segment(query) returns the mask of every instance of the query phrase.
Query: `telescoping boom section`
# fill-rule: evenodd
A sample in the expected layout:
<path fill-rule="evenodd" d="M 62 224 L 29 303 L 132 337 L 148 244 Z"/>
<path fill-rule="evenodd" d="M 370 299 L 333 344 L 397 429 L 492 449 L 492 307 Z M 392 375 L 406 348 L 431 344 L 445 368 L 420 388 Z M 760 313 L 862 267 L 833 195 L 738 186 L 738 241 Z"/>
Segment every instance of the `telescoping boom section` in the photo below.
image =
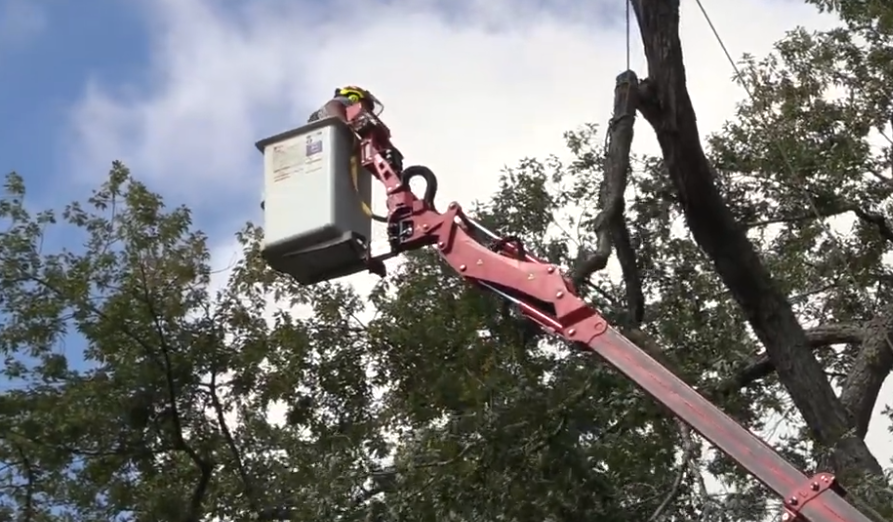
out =
<path fill-rule="evenodd" d="M 822 473 L 809 477 L 795 467 L 762 440 L 728 416 L 674 374 L 621 334 L 578 296 L 572 284 L 557 267 L 533 256 L 514 241 L 502 239 L 465 215 L 459 204 L 452 202 L 442 213 L 434 207 L 435 176 L 427 167 L 402 167 L 401 155 L 392 144 L 390 131 L 379 118 L 356 104 L 347 109 L 347 126 L 357 135 L 359 164 L 384 186 L 387 194 L 387 230 L 391 250 L 385 257 L 428 246 L 436 248 L 445 260 L 461 277 L 478 286 L 496 293 L 516 305 L 522 314 L 548 331 L 600 356 L 773 491 L 783 498 L 784 508 L 781 518 L 784 522 L 799 520 L 813 522 L 871 522 L 868 518 L 849 503 L 831 473 Z M 416 176 L 423 176 L 429 186 L 421 199 L 410 190 L 409 179 Z M 369 266 L 380 270 L 381 263 L 368 257 Z"/>

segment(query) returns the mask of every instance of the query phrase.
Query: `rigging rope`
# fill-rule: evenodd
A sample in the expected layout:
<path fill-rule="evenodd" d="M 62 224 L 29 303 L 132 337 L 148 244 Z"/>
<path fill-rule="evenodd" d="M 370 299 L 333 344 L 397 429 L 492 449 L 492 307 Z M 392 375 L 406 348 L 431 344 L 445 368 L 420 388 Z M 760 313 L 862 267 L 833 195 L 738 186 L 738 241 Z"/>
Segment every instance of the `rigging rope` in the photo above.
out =
<path fill-rule="evenodd" d="M 736 80 L 744 89 L 751 102 L 756 106 L 758 101 L 742 75 L 741 71 L 724 42 L 701 0 L 695 0 L 698 6 L 727 60 L 735 73 Z M 805 187 L 800 186 L 800 191 L 806 199 L 815 218 L 822 228 L 828 235 L 838 254 L 844 254 L 845 250 L 840 238 L 836 235 L 822 216 L 812 195 Z M 792 179 L 796 179 L 796 171 L 790 158 L 779 140 L 772 139 L 771 141 L 776 148 L 786 168 Z M 845 273 L 859 296 L 867 303 L 871 302 L 870 295 L 859 285 L 849 266 L 845 266 Z M 768 137 L 778 133 L 766 122 L 762 122 L 765 131 Z M 893 345 L 889 333 L 885 331 L 885 336 L 888 346 L 893 350 Z"/>
<path fill-rule="evenodd" d="M 631 70 L 631 0 L 625 0 L 625 41 L 626 63 L 626 69 L 627 71 Z"/>
<path fill-rule="evenodd" d="M 625 4 L 625 48 L 626 68 L 624 72 L 631 72 L 631 20 L 632 16 L 631 9 L 631 4 L 632 0 L 624 0 Z M 620 116 L 613 114 L 608 123 L 604 143 L 604 154 L 607 156 L 611 141 L 612 131 Z M 627 84 L 627 89 L 632 90 L 632 84 Z M 627 97 L 629 96 L 629 92 L 627 92 Z M 636 115 L 634 111 L 633 117 Z"/>

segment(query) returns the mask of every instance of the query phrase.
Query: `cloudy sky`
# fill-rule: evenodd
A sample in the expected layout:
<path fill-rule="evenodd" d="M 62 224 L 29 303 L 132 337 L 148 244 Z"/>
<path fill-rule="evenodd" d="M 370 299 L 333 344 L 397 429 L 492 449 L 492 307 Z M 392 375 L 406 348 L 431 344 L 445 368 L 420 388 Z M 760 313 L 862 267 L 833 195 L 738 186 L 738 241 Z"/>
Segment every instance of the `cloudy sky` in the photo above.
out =
<path fill-rule="evenodd" d="M 443 201 L 484 199 L 495 189 L 499 168 L 523 158 L 562 151 L 562 132 L 587 122 L 605 122 L 609 115 L 615 76 L 625 68 L 624 1 L 572 2 L 568 0 L 369 0 L 365 2 L 298 0 L 152 0 L 75 2 L 28 0 L 0 0 L 0 170 L 18 170 L 32 189 L 32 204 L 58 204 L 78 196 L 104 177 L 112 160 L 120 159 L 173 203 L 187 203 L 195 209 L 199 226 L 212 235 L 217 263 L 228 263 L 236 251 L 232 234 L 243 221 L 259 219 L 261 159 L 252 144 L 259 139 L 297 125 L 340 84 L 360 84 L 373 90 L 386 104 L 385 118 L 409 163 L 425 163 L 440 174 Z M 703 133 L 718 129 L 745 93 L 731 81 L 733 72 L 693 0 L 683 0 L 682 30 L 689 84 Z M 820 30 L 834 22 L 795 0 L 703 0 L 732 55 L 764 55 L 794 22 Z M 886 426 L 874 423 L 869 443 L 884 462 L 893 457 Z M 653 153 L 657 148 L 650 129 L 640 123 L 633 150 Z M 642 77 L 646 73 L 637 32 L 633 31 L 631 65 Z M 452 154 L 443 142 L 461 144 L 461 154 Z M 893 397 L 890 381 L 882 396 Z"/>

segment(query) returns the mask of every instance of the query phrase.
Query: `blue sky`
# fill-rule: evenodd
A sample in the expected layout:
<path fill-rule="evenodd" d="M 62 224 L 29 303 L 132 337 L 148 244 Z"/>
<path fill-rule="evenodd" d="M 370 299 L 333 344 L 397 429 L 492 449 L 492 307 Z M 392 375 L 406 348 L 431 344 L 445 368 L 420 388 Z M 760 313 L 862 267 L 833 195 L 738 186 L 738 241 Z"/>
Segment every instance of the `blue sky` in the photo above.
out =
<path fill-rule="evenodd" d="M 29 189 L 29 203 L 39 209 L 63 204 L 80 195 L 84 188 L 69 177 L 66 162 L 60 161 L 59 150 L 71 109 L 82 95 L 87 77 L 93 77 L 112 81 L 133 80 L 148 56 L 146 29 L 135 10 L 123 8 L 124 3 L 107 0 L 84 2 L 27 2 L 23 0 L 0 0 L 0 120 L 0 167 L 4 174 L 13 170 L 23 176 Z M 73 367 L 82 367 L 82 342 L 72 336 L 65 340 L 63 347 Z"/>
<path fill-rule="evenodd" d="M 200 38 L 183 37 L 181 22 L 190 26 L 184 32 L 204 35 L 219 50 L 239 43 L 240 38 L 261 38 L 263 17 L 298 16 L 303 21 L 336 23 L 341 9 L 321 10 L 317 2 L 298 2 L 293 9 L 272 1 L 257 9 L 247 2 L 181 2 L 177 8 L 170 2 L 94 0 L 83 2 L 37 0 L 0 0 L 0 171 L 14 171 L 23 176 L 29 189 L 28 202 L 32 208 L 58 207 L 83 196 L 103 178 L 112 160 L 123 159 L 137 175 L 175 204 L 186 203 L 195 209 L 197 225 L 224 243 L 245 219 L 258 219 L 257 203 L 260 187 L 249 172 L 259 167 L 252 141 L 287 128 L 293 119 L 309 112 L 318 101 L 317 94 L 289 99 L 285 111 L 275 95 L 306 88 L 306 79 L 298 78 L 253 99 L 251 94 L 220 102 L 222 106 L 241 105 L 245 97 L 252 100 L 243 111 L 249 114 L 241 128 L 223 116 L 225 125 L 204 123 L 210 116 L 191 109 L 175 109 L 169 118 L 163 114 L 175 103 L 165 103 L 166 98 L 177 99 L 176 90 L 191 82 L 204 92 L 199 95 L 203 100 L 224 90 L 200 79 L 201 67 L 216 59 L 206 57 Z M 479 3 L 434 2 L 414 4 L 415 9 L 384 2 L 404 11 L 434 12 L 449 27 L 477 26 L 485 35 L 534 27 L 539 18 L 518 12 L 506 19 L 495 3 L 482 10 Z M 183 181 L 202 164 L 187 159 L 188 152 L 169 153 L 162 147 L 147 144 L 168 139 L 178 144 L 189 140 L 184 136 L 209 131 L 211 126 L 236 137 L 220 147 L 240 151 L 217 164 L 220 176 L 196 175 L 198 182 Z M 624 9 L 609 3 L 597 3 L 582 16 L 598 24 L 617 26 Z M 182 37 L 187 47 L 199 48 L 192 57 L 196 61 L 178 75 L 169 64 L 179 59 L 164 50 Z M 577 9 L 575 2 L 531 0 L 517 4 L 535 14 L 542 9 L 555 14 Z M 81 341 L 71 336 L 63 347 L 74 367 L 82 367 Z M 51 233 L 51 247 L 76 246 L 68 235 Z M 157 130 L 165 119 L 170 122 L 171 129 Z M 328 94 L 330 86 L 315 91 Z M 172 171 L 177 181 L 169 184 Z"/>
<path fill-rule="evenodd" d="M 5 30 L 14 24 L 30 24 L 30 29 L 15 31 L 7 39 L 0 35 L 0 122 L 0 156 L 3 170 L 15 170 L 25 177 L 30 187 L 38 191 L 41 186 L 53 186 L 58 189 L 65 185 L 65 166 L 58 164 L 58 158 L 47 146 L 53 149 L 59 146 L 60 132 L 65 127 L 69 111 L 83 93 L 86 80 L 92 77 L 108 81 L 132 81 L 138 76 L 148 56 L 147 28 L 140 20 L 137 10 L 125 8 L 126 3 L 109 0 L 92 0 L 88 2 L 35 2 L 30 5 L 23 0 L 0 0 L 0 14 L 10 15 L 0 26 Z M 58 194 L 46 193 L 47 198 L 55 201 Z"/>

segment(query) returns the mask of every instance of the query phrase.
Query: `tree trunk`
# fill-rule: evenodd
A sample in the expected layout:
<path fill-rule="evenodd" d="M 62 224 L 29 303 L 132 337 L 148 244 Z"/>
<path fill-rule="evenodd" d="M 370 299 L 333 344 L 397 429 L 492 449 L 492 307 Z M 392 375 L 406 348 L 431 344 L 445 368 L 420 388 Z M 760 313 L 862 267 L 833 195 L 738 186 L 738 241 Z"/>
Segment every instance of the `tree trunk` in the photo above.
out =
<path fill-rule="evenodd" d="M 648 65 L 648 78 L 641 83 L 639 111 L 655 130 L 668 172 L 676 191 L 689 228 L 698 244 L 714 263 L 717 272 L 745 314 L 755 333 L 764 346 L 778 375 L 817 441 L 823 446 L 832 449 L 832 464 L 842 480 L 862 474 L 881 475 L 882 468 L 861 439 L 851 431 L 852 422 L 845 407 L 834 393 L 819 363 L 812 354 L 807 337 L 786 297 L 778 288 L 747 236 L 744 228 L 737 223 L 721 196 L 714 182 L 714 174 L 702 148 L 694 111 L 687 88 L 683 57 L 679 35 L 679 0 L 632 0 L 643 42 Z"/>

